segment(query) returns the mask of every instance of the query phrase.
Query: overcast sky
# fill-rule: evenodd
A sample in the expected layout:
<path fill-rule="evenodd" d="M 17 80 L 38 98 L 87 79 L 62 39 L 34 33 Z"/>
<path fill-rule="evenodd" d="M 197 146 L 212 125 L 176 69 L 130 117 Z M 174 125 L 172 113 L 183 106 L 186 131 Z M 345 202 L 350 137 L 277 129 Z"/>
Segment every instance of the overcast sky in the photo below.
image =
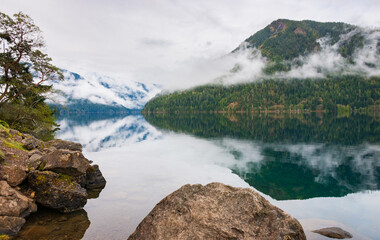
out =
<path fill-rule="evenodd" d="M 183 75 L 191 75 L 193 71 L 205 71 L 207 63 L 208 59 L 215 59 L 228 53 L 248 37 L 278 18 L 285 18 L 297 20 L 340 21 L 370 27 L 380 27 L 380 0 L 267 0 L 263 1 L 251 0 L 63 0 L 0 0 L 1 11 L 9 15 L 21 11 L 29 15 L 42 30 L 47 44 L 47 50 L 57 66 L 76 72 L 96 72 L 119 78 L 144 82 L 153 82 L 168 87 L 193 80 Z"/>

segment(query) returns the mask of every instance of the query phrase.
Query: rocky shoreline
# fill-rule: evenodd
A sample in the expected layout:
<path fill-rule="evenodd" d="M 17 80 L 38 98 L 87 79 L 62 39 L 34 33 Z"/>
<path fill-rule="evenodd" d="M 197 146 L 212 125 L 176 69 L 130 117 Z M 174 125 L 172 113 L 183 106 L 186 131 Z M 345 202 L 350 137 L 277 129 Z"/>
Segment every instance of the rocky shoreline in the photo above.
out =
<path fill-rule="evenodd" d="M 7 235 L 12 236 L 17 234 L 25 223 L 27 217 L 38 209 L 37 204 L 65 213 L 76 211 L 82 209 L 87 202 L 87 199 L 97 197 L 106 184 L 105 180 L 97 165 L 91 165 L 92 162 L 83 156 L 81 144 L 57 139 L 46 142 L 40 140 L 30 135 L 21 133 L 4 125 L 0 125 L 0 235 Z"/>

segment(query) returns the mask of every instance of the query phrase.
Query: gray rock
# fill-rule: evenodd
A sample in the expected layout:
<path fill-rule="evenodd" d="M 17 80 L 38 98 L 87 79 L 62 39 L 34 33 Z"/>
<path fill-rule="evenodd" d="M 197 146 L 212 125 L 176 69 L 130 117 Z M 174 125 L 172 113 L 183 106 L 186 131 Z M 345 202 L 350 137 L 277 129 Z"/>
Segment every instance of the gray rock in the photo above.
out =
<path fill-rule="evenodd" d="M 41 151 L 38 149 L 34 149 L 28 152 L 28 156 L 30 157 L 35 154 L 42 155 Z"/>
<path fill-rule="evenodd" d="M 83 188 L 70 176 L 49 171 L 31 171 L 28 176 L 28 182 L 29 186 L 35 191 L 35 201 L 39 203 L 44 206 L 55 209 L 61 212 L 70 212 L 78 210 L 83 208 L 87 201 L 87 194 L 85 189 Z"/>
<path fill-rule="evenodd" d="M 35 170 L 41 165 L 42 161 L 41 158 L 42 160 L 42 154 L 36 153 L 32 155 L 29 158 L 28 162 L 28 166 L 29 170 Z"/>
<path fill-rule="evenodd" d="M 16 190 L 11 187 L 8 183 L 4 181 L 0 181 L 0 216 L 25 217 L 29 216 L 30 213 L 37 211 L 37 206 L 33 202 L 33 201 Z"/>
<path fill-rule="evenodd" d="M 20 230 L 24 224 L 25 223 L 25 219 L 20 217 L 1 216 L 0 216 L 0 235 L 4 234 L 9 236 L 16 235 Z"/>
<path fill-rule="evenodd" d="M 102 189 L 105 187 L 106 183 L 106 181 L 101 172 L 98 165 L 93 165 L 89 167 L 86 172 L 86 178 L 85 183 L 86 189 Z"/>
<path fill-rule="evenodd" d="M 128 239 L 132 240 L 143 239 L 253 239 L 306 239 L 303 229 L 300 223 L 294 218 L 280 209 L 272 205 L 256 192 L 251 189 L 235 188 L 218 183 L 212 183 L 205 186 L 199 185 L 186 185 L 169 195 L 157 204 L 153 210 L 147 215 Z"/>
<path fill-rule="evenodd" d="M 11 166 L 3 165 L 1 166 L 0 167 L 0 180 L 4 180 L 8 182 L 8 184 L 14 187 L 22 183 L 26 178 L 26 174 L 25 170 L 22 166 L 14 165 Z"/>
<path fill-rule="evenodd" d="M 43 156 L 41 159 L 43 165 L 43 170 L 48 170 L 69 175 L 75 177 L 80 176 L 85 174 L 90 165 L 89 160 L 86 159 L 81 152 L 77 151 L 73 151 L 61 149 L 56 150 Z"/>
<path fill-rule="evenodd" d="M 57 139 L 55 139 L 50 141 L 47 143 L 53 146 L 57 149 L 67 149 L 73 151 L 82 151 L 82 145 L 80 143 L 76 143 L 74 142 Z"/>
<path fill-rule="evenodd" d="M 338 227 L 327 227 L 329 228 L 324 228 L 317 230 L 311 231 L 317 233 L 324 236 L 331 238 L 340 239 L 345 239 L 354 237 L 348 232 Z"/>
<path fill-rule="evenodd" d="M 24 134 L 25 138 L 22 141 L 22 143 L 27 150 L 40 149 L 44 148 L 45 147 L 45 143 L 42 141 L 38 139 L 33 136 L 28 134 Z"/>

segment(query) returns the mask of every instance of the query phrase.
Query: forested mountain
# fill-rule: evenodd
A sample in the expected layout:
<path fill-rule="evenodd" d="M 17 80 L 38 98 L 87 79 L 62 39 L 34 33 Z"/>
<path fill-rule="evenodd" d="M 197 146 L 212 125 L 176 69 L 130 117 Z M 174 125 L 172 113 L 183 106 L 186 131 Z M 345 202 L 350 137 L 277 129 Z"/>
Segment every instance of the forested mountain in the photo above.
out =
<path fill-rule="evenodd" d="M 272 23 L 245 40 L 241 46 L 234 50 L 235 52 L 241 47 L 253 48 L 260 49 L 262 55 L 272 60 L 291 60 L 297 57 L 314 51 L 318 51 L 321 47 L 320 38 L 326 38 L 329 45 L 333 45 L 339 42 L 339 51 L 343 57 L 351 56 L 356 47 L 363 46 L 364 36 L 364 32 L 355 26 L 344 23 L 336 23 L 332 22 L 324 23 L 306 20 L 304 21 L 295 21 L 284 19 L 280 19 L 273 22 Z M 341 36 L 352 32 L 352 36 L 342 39 Z M 356 32 L 351 31 L 356 30 Z"/>
<path fill-rule="evenodd" d="M 258 111 L 327 111 L 331 112 L 344 111 L 378 111 L 380 104 L 380 54 L 380 29 L 367 29 L 344 23 L 322 23 L 311 21 L 293 21 L 280 18 L 248 38 L 237 48 L 231 54 L 233 55 L 248 51 L 249 58 L 260 57 L 265 63 L 260 75 L 234 85 L 213 84 L 197 87 L 192 89 L 159 96 L 148 102 L 144 108 L 144 112 L 184 112 L 237 111 L 251 112 Z M 244 68 L 238 62 L 230 72 L 230 76 L 238 74 Z M 253 66 L 245 65 L 244 67 L 248 68 Z"/>

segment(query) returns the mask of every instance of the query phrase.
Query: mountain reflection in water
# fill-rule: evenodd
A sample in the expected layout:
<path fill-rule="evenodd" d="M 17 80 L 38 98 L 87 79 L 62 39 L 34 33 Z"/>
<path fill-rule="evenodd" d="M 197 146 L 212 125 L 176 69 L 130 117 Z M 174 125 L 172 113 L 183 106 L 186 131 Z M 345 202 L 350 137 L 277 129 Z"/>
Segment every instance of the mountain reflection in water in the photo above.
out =
<path fill-rule="evenodd" d="M 270 202 L 288 212 L 301 221 L 309 237 L 314 237 L 303 221 L 309 223 L 311 219 L 326 219 L 334 225 L 323 222 L 324 226 L 340 226 L 355 233 L 355 239 L 367 239 L 363 237 L 356 237 L 361 234 L 374 239 L 378 234 L 376 226 L 380 224 L 380 180 L 380 123 L 372 117 L 364 116 L 336 117 L 328 115 L 320 116 L 311 115 L 271 116 L 206 114 L 196 115 L 148 115 L 144 117 L 140 115 L 90 114 L 92 115 L 65 115 L 59 119 L 61 129 L 57 137 L 63 139 L 80 142 L 84 147 L 84 155 L 98 164 L 108 184 L 97 199 L 89 199 L 85 209 L 91 222 L 82 239 L 126 239 L 134 230 L 140 222 L 161 199 L 184 184 L 205 183 L 216 181 L 237 187 L 247 187 L 251 186 L 261 192 Z M 28 220 L 27 227 L 22 230 L 21 237 L 26 230 L 31 235 L 34 229 L 45 233 L 45 239 L 50 239 L 49 230 L 42 230 L 39 224 Z M 65 239 L 65 233 L 57 230 L 60 235 L 57 239 Z M 52 218 L 47 219 L 59 220 L 59 216 Z"/>
<path fill-rule="evenodd" d="M 369 116 L 359 115 L 348 117 L 337 118 L 331 115 L 320 117 L 313 115 L 274 116 L 242 115 L 203 114 L 197 115 L 145 115 L 147 121 L 160 128 L 189 134 L 214 141 L 222 147 L 229 150 L 236 160 L 234 164 L 227 166 L 253 187 L 277 200 L 300 199 L 319 197 L 339 197 L 355 192 L 380 189 L 380 129 L 380 122 Z"/>

